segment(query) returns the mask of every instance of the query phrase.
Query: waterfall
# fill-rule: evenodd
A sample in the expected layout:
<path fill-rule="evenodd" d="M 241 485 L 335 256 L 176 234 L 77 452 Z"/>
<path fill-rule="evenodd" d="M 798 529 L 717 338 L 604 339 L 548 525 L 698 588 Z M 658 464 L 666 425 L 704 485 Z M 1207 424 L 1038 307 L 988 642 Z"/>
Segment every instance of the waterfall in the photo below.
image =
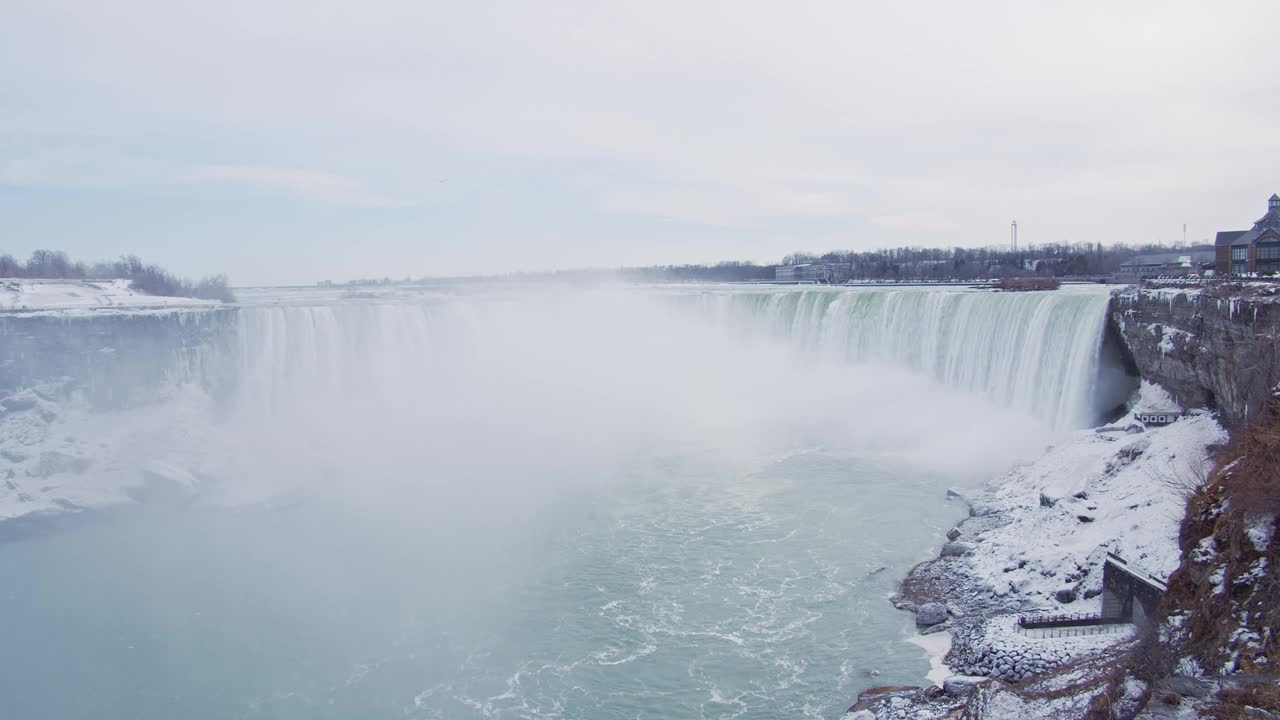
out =
<path fill-rule="evenodd" d="M 750 335 L 764 333 L 831 360 L 852 363 L 886 363 L 922 373 L 947 386 L 983 394 L 996 403 L 1026 411 L 1055 428 L 1084 427 L 1096 418 L 1093 398 L 1109 295 L 1096 287 L 1065 288 L 1054 292 L 995 292 L 953 288 L 912 287 L 908 288 L 807 288 L 731 289 L 702 292 L 698 301 L 702 311 L 730 330 Z"/>
<path fill-rule="evenodd" d="M 740 339 L 780 341 L 812 357 L 843 364 L 887 364 L 911 370 L 947 386 L 983 395 L 998 405 L 1019 409 L 1055 428 L 1084 427 L 1098 416 L 1093 400 L 1109 294 L 1101 288 L 1079 287 L 1050 292 L 993 292 L 954 288 L 805 288 L 702 286 L 687 288 L 662 287 L 635 291 L 650 306 L 675 310 L 677 317 L 705 322 Z M 581 319 L 571 327 L 556 327 L 565 308 L 580 308 L 593 302 L 589 290 L 558 295 L 560 305 L 532 310 L 521 296 L 475 295 L 442 299 L 399 297 L 382 301 L 335 299 L 322 303 L 248 305 L 240 312 L 238 406 L 269 414 L 285 406 L 295 414 L 322 414 L 336 405 L 375 409 L 379 403 L 431 402 L 444 394 L 463 406 L 466 401 L 450 395 L 449 377 L 476 376 L 477 363 L 506 376 L 507 392 L 520 392 L 524 379 L 511 367 L 547 333 L 591 334 L 593 325 Z M 616 332 L 654 333 L 645 315 L 618 315 Z"/>
<path fill-rule="evenodd" d="M 242 308 L 239 344 L 239 409 L 273 414 L 283 408 L 321 412 L 337 404 L 375 405 L 397 397 L 420 397 L 428 380 L 439 378 L 443 369 L 438 364 L 459 361 L 458 306 L 424 302 L 379 303 L 340 301 L 322 305 L 283 305 Z"/>

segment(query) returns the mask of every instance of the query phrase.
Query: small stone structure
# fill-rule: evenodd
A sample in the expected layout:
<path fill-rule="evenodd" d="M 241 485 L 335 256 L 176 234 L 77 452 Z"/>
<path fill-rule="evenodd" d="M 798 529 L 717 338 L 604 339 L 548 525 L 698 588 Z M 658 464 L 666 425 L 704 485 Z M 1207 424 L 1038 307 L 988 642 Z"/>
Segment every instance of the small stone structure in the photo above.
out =
<path fill-rule="evenodd" d="M 1102 610 L 1100 614 L 1073 614 L 1024 616 L 1018 617 L 1017 626 L 1019 631 L 1036 630 L 1062 631 L 1070 635 L 1096 628 L 1120 624 L 1137 624 L 1154 613 L 1166 588 L 1164 581 L 1134 563 L 1127 561 L 1113 553 L 1108 553 L 1103 570 Z"/>
<path fill-rule="evenodd" d="M 1114 553 L 1108 553 L 1103 572 L 1103 617 L 1128 619 L 1136 623 L 1154 614 L 1161 598 L 1167 588 L 1164 582 L 1136 564 L 1125 560 Z"/>

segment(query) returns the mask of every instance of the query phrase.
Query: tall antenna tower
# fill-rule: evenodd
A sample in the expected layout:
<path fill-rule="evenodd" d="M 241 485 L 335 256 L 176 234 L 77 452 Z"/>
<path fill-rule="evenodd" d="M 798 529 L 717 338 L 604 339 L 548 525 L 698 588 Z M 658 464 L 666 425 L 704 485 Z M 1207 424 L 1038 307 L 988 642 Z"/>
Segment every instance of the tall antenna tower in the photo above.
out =
<path fill-rule="evenodd" d="M 1018 252 L 1017 251 L 1017 224 L 1016 219 L 1011 222 L 1011 248 L 1014 253 Z"/>

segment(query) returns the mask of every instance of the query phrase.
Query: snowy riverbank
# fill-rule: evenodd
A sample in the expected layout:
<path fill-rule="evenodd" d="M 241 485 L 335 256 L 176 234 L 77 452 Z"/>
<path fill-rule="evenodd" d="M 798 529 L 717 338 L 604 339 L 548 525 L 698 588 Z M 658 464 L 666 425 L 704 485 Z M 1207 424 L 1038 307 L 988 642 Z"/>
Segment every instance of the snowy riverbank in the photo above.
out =
<path fill-rule="evenodd" d="M 65 280 L 9 279 L 0 278 L 0 313 L 60 315 L 68 317 L 126 312 L 141 312 L 180 308 L 207 308 L 221 306 L 220 302 L 193 298 L 149 295 L 133 289 L 128 280 Z"/>
<path fill-rule="evenodd" d="M 182 502 L 208 490 L 198 476 L 201 465 L 213 462 L 210 436 L 215 400 L 209 391 L 219 384 L 217 358 L 234 335 L 235 310 L 218 302 L 188 298 L 152 296 L 133 290 L 127 280 L 56 280 L 0 279 L 0 539 L 26 536 L 73 524 L 113 509 L 145 502 Z"/>
<path fill-rule="evenodd" d="M 945 665 L 953 680 L 942 679 L 936 664 L 928 679 L 942 687 L 913 692 L 900 690 L 864 696 L 857 708 L 875 713 L 876 719 L 936 717 L 963 702 L 976 685 L 999 679 L 995 692 L 1017 696 L 1019 717 L 1038 717 L 1023 689 L 1041 685 L 1064 672 L 1076 672 L 1083 659 L 1111 654 L 1129 645 L 1136 634 L 1132 626 L 1121 625 L 1100 633 L 1070 637 L 1041 637 L 1019 630 L 1015 619 L 1022 614 L 1101 613 L 1102 566 L 1107 552 L 1115 553 L 1163 578 L 1179 565 L 1177 534 L 1189 490 L 1204 480 L 1212 447 L 1226 441 L 1226 433 L 1211 414 L 1193 411 L 1167 427 L 1145 427 L 1135 419 L 1138 412 L 1176 408 L 1161 388 L 1145 383 L 1131 411 L 1117 423 L 1077 433 L 1036 460 L 991 483 L 985 491 L 967 499 L 971 516 L 952 530 L 939 558 L 913 568 L 895 605 L 916 612 L 921 634 L 916 642 L 934 653 L 945 650 Z M 951 642 L 929 641 L 945 632 Z"/>

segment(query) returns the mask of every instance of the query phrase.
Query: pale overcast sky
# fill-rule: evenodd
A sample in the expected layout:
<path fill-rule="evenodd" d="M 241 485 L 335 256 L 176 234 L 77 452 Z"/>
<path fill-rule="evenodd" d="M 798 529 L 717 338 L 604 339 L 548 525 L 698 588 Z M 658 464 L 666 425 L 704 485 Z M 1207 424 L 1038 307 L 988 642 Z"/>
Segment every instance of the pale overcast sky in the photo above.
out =
<path fill-rule="evenodd" d="M 134 252 L 186 275 L 227 271 L 237 283 L 288 283 L 367 276 L 442 275 L 736 259 L 774 261 L 792 250 L 863 249 L 904 244 L 973 246 L 1007 242 L 1009 220 L 1017 217 L 1023 242 L 1180 240 L 1184 221 L 1193 240 L 1251 224 L 1280 185 L 1280 1 L 951 2 L 492 0 L 201 0 L 7 0 L 0 5 L 0 251 L 24 256 L 37 247 L 60 248 L 90 260 Z"/>

